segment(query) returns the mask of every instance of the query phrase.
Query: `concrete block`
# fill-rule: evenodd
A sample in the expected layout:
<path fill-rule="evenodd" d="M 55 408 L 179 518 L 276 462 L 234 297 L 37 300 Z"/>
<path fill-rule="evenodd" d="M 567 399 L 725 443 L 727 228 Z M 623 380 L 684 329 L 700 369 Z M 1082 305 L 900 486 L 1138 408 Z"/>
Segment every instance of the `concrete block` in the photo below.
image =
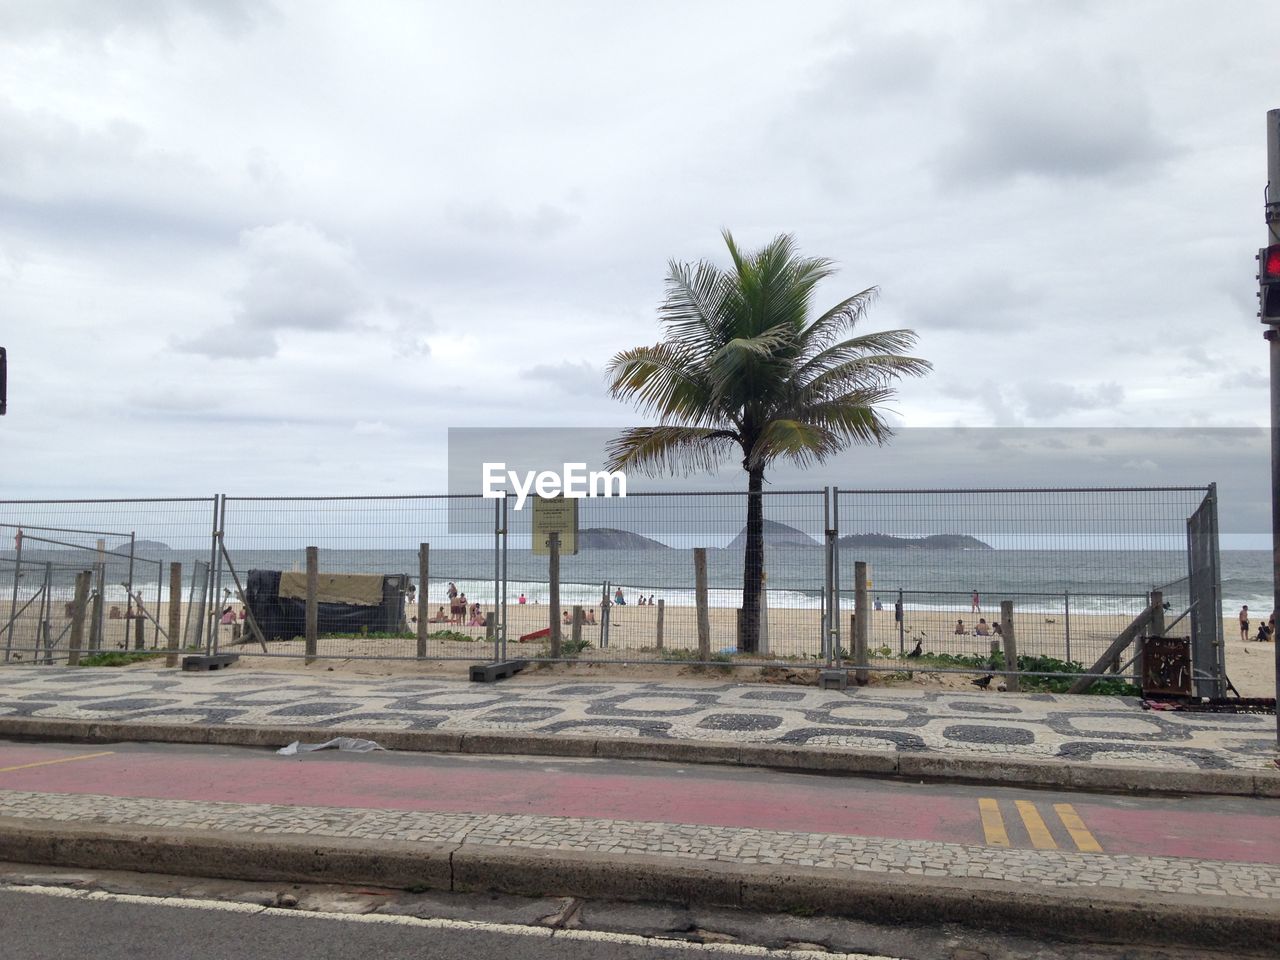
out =
<path fill-rule="evenodd" d="M 1082 789 L 1115 792 L 1141 792 L 1233 795 L 1253 796 L 1257 786 L 1255 775 L 1250 771 L 1225 770 L 1221 771 L 1164 769 L 1121 765 L 1072 763 L 1070 767 L 1070 786 L 1074 789 Z"/>
<path fill-rule="evenodd" d="M 843 750 L 836 748 L 819 748 L 796 745 L 744 744 L 740 746 L 740 763 L 745 766 L 755 766 L 782 769 L 829 773 L 892 775 L 898 772 L 899 754 L 893 748 L 882 751 L 854 750 Z"/>
<path fill-rule="evenodd" d="M 817 686 L 821 689 L 836 690 L 846 690 L 849 684 L 849 674 L 847 670 L 833 669 L 825 669 L 818 672 Z"/>
<path fill-rule="evenodd" d="M 1275 773 L 1258 771 L 1254 773 L 1254 795 L 1259 797 L 1280 798 L 1280 772 Z"/>
<path fill-rule="evenodd" d="M 1013 758 L 1006 755 L 988 756 L 975 756 L 905 751 L 898 754 L 898 771 L 901 776 L 922 779 L 979 781 L 989 783 L 1025 784 L 1047 786 L 1067 786 L 1070 782 L 1067 763 L 1062 761 Z"/>
<path fill-rule="evenodd" d="M 596 756 L 618 759 L 650 760 L 692 764 L 738 765 L 740 745 L 717 741 L 701 741 L 671 740 L 655 738 L 601 738 L 596 740 Z"/>
<path fill-rule="evenodd" d="M 737 906 L 739 901 L 738 868 L 733 865 L 631 854 L 621 856 L 579 851 L 524 850 L 478 844 L 462 844 L 452 857 L 455 892 L 494 892 L 533 896 L 575 896 L 590 899 L 613 899 Z"/>
<path fill-rule="evenodd" d="M 505 754 L 573 757 L 589 757 L 595 755 L 595 742 L 594 738 L 538 734 L 514 733 L 468 733 L 462 735 L 461 752 L 477 754 Z"/>

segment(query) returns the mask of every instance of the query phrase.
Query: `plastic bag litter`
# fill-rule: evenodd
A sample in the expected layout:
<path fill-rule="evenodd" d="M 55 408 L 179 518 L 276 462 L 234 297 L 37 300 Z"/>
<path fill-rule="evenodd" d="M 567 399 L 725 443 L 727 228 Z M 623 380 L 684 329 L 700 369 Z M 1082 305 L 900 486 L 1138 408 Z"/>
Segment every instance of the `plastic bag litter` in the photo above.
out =
<path fill-rule="evenodd" d="M 303 743 L 299 741 L 295 741 L 275 752 L 279 755 L 290 756 L 319 750 L 330 749 L 360 753 L 386 750 L 382 746 L 371 740 L 343 737 L 339 737 L 320 743 Z"/>

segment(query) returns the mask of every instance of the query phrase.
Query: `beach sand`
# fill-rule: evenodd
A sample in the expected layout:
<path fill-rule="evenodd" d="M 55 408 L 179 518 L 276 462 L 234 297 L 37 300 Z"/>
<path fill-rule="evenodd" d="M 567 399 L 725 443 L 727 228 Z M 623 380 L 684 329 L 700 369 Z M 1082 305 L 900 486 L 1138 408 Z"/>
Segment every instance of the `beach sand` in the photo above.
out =
<path fill-rule="evenodd" d="M 495 651 L 483 628 L 430 623 L 429 631 L 454 630 L 455 639 L 428 639 L 428 659 L 417 661 L 415 639 L 319 639 L 319 661 L 305 665 L 302 641 L 271 641 L 267 657 L 253 639 L 232 645 L 230 627 L 220 628 L 220 648 L 242 655 L 236 669 L 334 671 L 364 675 L 401 675 L 466 676 L 468 665 L 491 660 Z M 582 662 L 543 668 L 548 671 L 636 679 L 662 679 L 677 676 L 726 676 L 719 668 L 697 669 L 686 662 L 657 663 L 664 658 L 694 659 L 697 649 L 696 610 L 691 606 L 664 606 L 662 651 L 658 650 L 657 606 L 612 607 L 607 647 L 602 645 L 601 626 L 583 626 L 583 638 L 591 644 L 581 655 Z M 872 665 L 885 669 L 872 672 L 872 683 L 965 688 L 977 671 L 952 675 L 922 668 L 899 655 L 912 650 L 918 640 L 926 654 L 987 655 L 993 638 L 954 633 L 958 617 L 971 629 L 980 617 L 998 618 L 989 608 L 974 616 L 965 611 L 905 611 L 901 633 L 891 608 L 872 613 L 869 642 Z M 735 661 L 780 661 L 785 666 L 765 671 L 745 667 L 727 675 L 736 679 L 813 683 L 821 649 L 821 617 L 817 609 L 770 609 L 767 652 L 752 657 L 734 654 L 737 612 L 729 607 L 710 609 L 710 647 L 713 657 L 728 654 Z M 1019 655 L 1046 655 L 1091 666 L 1131 619 L 1131 614 L 1073 614 L 1069 616 L 1014 612 L 1015 632 Z M 1243 697 L 1275 696 L 1275 653 L 1272 644 L 1241 641 L 1234 618 L 1224 619 L 1227 675 Z M 547 626 L 549 610 L 546 606 L 512 604 L 508 606 L 508 659 L 545 656 L 549 641 L 538 638 L 522 644 L 517 638 Z M 107 620 L 103 651 L 133 650 L 133 620 Z M 19 625 L 16 662 L 31 662 L 31 627 Z M 846 652 L 852 648 L 850 611 L 842 610 L 839 643 Z M 146 649 L 156 649 L 154 625 L 146 622 Z M 1172 636 L 1188 636 L 1185 619 L 1168 633 Z M 160 623 L 167 626 L 168 604 L 158 609 Z M 572 630 L 564 625 L 561 632 L 567 641 Z M 61 630 L 56 610 L 54 636 Z M 65 635 L 57 649 L 66 650 Z M 914 666 L 910 679 L 902 674 Z"/>

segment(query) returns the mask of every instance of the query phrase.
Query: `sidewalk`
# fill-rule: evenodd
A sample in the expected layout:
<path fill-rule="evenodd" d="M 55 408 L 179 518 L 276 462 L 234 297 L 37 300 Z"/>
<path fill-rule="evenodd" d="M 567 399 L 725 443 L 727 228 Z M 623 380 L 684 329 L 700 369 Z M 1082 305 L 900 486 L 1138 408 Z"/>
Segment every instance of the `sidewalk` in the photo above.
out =
<path fill-rule="evenodd" d="M 137 796 L 81 791 L 97 749 L 27 745 L 22 749 L 51 751 L 51 761 L 0 764 L 0 804 L 0 860 L 274 881 L 356 883 L 392 887 L 677 901 L 761 911 L 800 910 L 894 922 L 983 924 L 1063 937 L 1087 930 L 1104 939 L 1264 949 L 1280 938 L 1280 865 L 1256 858 L 1220 860 L 1103 852 L 1068 842 L 1059 848 L 860 835 L 842 832 L 671 822 L 641 816 L 494 812 L 481 791 L 471 809 L 449 809 L 424 786 L 396 809 L 375 800 L 356 806 L 317 785 L 304 803 L 275 803 L 249 783 L 271 782 L 276 774 L 250 777 L 234 801 L 188 784 L 184 796 L 146 791 L 137 773 Z M 368 737 L 393 750 L 663 760 L 1041 786 L 1280 797 L 1280 775 L 1273 770 L 1275 717 L 1146 712 L 1134 700 L 978 692 L 837 691 L 717 682 L 620 682 L 524 676 L 489 687 L 435 678 L 312 677 L 292 672 L 21 669 L 0 674 L 0 737 L 103 741 L 144 740 L 272 746 L 342 735 Z M 64 771 L 69 780 L 22 788 L 31 769 Z M 1027 813 L 1008 804 L 1003 820 L 1012 830 Z M 1048 797 L 1032 801 L 1047 821 L 1057 808 Z M 1256 800 L 1269 823 L 1276 801 Z"/>
<path fill-rule="evenodd" d="M 0 736 L 268 745 L 342 735 L 372 738 L 392 749 L 659 759 L 1095 789 L 1280 796 L 1280 771 L 1275 770 L 1275 717 L 1144 711 L 1132 698 L 873 689 L 837 691 L 716 681 L 627 682 L 540 676 L 533 670 L 493 686 L 439 678 L 361 678 L 233 669 L 206 673 L 153 670 L 26 668 L 0 673 Z"/>

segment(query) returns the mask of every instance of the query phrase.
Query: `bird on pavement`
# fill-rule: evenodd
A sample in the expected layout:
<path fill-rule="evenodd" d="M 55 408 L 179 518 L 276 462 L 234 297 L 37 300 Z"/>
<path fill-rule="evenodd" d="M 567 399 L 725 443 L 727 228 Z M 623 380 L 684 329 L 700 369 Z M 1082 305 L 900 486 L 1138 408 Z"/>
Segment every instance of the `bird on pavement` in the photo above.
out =
<path fill-rule="evenodd" d="M 911 652 L 907 654 L 907 658 L 918 658 L 922 656 L 922 640 L 917 640 L 915 648 Z"/>
<path fill-rule="evenodd" d="M 982 677 L 973 679 L 970 682 L 974 685 L 984 690 L 988 688 L 993 678 L 993 674 L 988 674 Z"/>

